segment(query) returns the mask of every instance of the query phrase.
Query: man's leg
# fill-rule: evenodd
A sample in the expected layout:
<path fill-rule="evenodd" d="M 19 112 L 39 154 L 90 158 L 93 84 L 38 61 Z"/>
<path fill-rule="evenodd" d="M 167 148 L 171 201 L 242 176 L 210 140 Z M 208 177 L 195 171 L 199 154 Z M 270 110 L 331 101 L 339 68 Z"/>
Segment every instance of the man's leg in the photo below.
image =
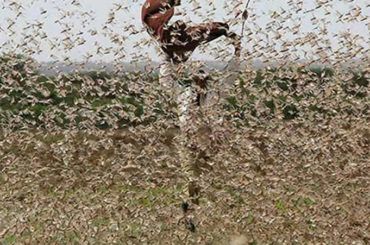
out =
<path fill-rule="evenodd" d="M 169 62 L 164 62 L 166 63 L 161 64 L 159 70 L 159 82 L 162 87 L 166 90 L 168 90 L 173 88 L 175 76 L 174 75 L 175 66 Z"/>
<path fill-rule="evenodd" d="M 180 89 L 178 99 L 179 120 L 181 133 L 181 144 L 180 155 L 184 173 L 185 171 L 187 181 L 189 198 L 193 203 L 198 204 L 198 199 L 200 190 L 198 182 L 198 179 L 200 175 L 200 171 L 198 168 L 195 157 L 196 151 L 193 144 L 194 138 L 194 131 L 197 126 L 196 121 L 194 117 L 194 105 L 196 96 L 191 85 L 187 86 L 181 86 Z"/>
<path fill-rule="evenodd" d="M 159 77 L 160 84 L 164 90 L 172 89 L 176 89 L 176 93 L 174 94 L 177 100 L 180 131 L 179 157 L 181 162 L 182 170 L 186 178 L 187 189 L 190 200 L 197 205 L 200 189 L 198 183 L 198 179 L 200 175 L 200 171 L 196 158 L 197 152 L 195 148 L 195 142 L 194 138 L 197 127 L 196 114 L 197 114 L 196 101 L 196 92 L 190 81 L 188 84 L 180 84 L 179 78 L 183 78 L 183 74 L 180 74 L 179 70 L 181 70 L 181 64 L 174 64 L 167 62 L 160 66 Z"/>

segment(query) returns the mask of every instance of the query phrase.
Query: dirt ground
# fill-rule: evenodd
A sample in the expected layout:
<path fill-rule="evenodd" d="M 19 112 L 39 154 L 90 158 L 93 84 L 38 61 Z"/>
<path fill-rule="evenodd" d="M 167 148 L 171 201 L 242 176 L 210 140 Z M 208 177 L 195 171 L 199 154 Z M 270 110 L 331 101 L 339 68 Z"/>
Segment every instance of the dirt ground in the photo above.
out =
<path fill-rule="evenodd" d="M 54 132 L 36 131 L 2 132 L 0 150 L 1 154 L 0 197 L 0 237 L 2 244 L 196 244 L 368 244 L 370 240 L 370 200 L 369 125 L 365 118 L 350 118 L 346 120 L 332 118 L 316 122 L 271 120 L 270 124 L 239 128 L 229 126 L 230 133 L 227 143 L 221 144 L 218 153 L 213 155 L 209 161 L 213 168 L 201 175 L 202 192 L 199 206 L 191 205 L 191 214 L 194 218 L 195 232 L 190 232 L 182 222 L 181 202 L 186 198 L 186 185 L 177 149 L 177 129 L 167 129 L 160 124 L 149 127 L 137 127 L 131 130 L 84 131 L 65 131 Z"/>

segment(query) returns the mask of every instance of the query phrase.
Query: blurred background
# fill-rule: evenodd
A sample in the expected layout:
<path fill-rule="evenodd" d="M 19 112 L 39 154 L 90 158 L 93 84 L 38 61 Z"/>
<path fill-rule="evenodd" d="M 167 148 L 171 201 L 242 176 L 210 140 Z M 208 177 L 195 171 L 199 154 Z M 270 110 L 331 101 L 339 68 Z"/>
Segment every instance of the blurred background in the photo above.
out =
<path fill-rule="evenodd" d="M 0 0 L 0 53 L 18 53 L 27 55 L 42 63 L 46 67 L 56 62 L 62 65 L 77 64 L 91 66 L 97 64 L 108 68 L 114 65 L 116 69 L 136 69 L 152 63 L 164 60 L 154 40 L 147 34 L 141 22 L 141 8 L 144 1 L 130 0 L 125 1 L 109 0 L 104 1 L 94 0 L 72 0 L 68 1 L 36 0 L 15 1 L 11 0 Z M 251 2 L 248 8 L 249 17 L 246 23 L 243 45 L 244 49 L 243 54 L 244 60 L 255 65 L 278 63 L 282 61 L 327 63 L 334 64 L 360 64 L 369 61 L 370 31 L 369 21 L 370 5 L 366 0 L 349 1 L 329 0 L 301 0 L 295 1 L 257 0 Z M 190 25 L 208 21 L 225 21 L 232 25 L 234 31 L 240 34 L 242 22 L 240 13 L 244 10 L 246 1 L 235 1 L 183 0 L 182 5 L 176 8 L 176 14 L 170 22 L 182 19 Z M 191 60 L 211 61 L 216 64 L 230 59 L 232 55 L 232 45 L 225 45 L 226 38 L 211 43 L 196 50 Z"/>

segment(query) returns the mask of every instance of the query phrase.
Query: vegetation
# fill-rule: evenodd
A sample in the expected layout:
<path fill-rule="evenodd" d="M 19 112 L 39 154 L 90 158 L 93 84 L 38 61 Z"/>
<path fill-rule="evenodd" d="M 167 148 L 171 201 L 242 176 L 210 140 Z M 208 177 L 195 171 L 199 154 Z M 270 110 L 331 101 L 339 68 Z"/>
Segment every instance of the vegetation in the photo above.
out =
<path fill-rule="evenodd" d="M 221 124 L 211 117 L 204 119 L 215 132 L 222 132 L 223 138 L 217 143 L 204 143 L 212 169 L 203 172 L 201 178 L 202 192 L 199 206 L 192 206 L 197 231 L 190 233 L 180 221 L 182 216 L 180 204 L 187 197 L 185 175 L 178 156 L 178 136 L 176 104 L 171 91 L 162 88 L 154 74 L 131 73 L 120 76 L 94 72 L 82 74 L 60 74 L 51 78 L 37 73 L 33 61 L 24 57 L 8 55 L 0 58 L 0 244 L 78 244 L 82 243 L 115 244 L 228 244 L 234 235 L 245 244 L 323 243 L 338 244 L 366 244 L 370 242 L 369 223 L 369 149 L 370 139 L 369 116 L 369 71 L 341 71 L 327 68 L 298 66 L 262 69 L 258 71 L 239 71 L 237 82 L 230 84 L 222 83 L 223 74 L 214 72 L 210 90 L 224 91 L 222 99 L 212 105 L 207 113 L 215 117 L 221 117 L 225 120 Z"/>

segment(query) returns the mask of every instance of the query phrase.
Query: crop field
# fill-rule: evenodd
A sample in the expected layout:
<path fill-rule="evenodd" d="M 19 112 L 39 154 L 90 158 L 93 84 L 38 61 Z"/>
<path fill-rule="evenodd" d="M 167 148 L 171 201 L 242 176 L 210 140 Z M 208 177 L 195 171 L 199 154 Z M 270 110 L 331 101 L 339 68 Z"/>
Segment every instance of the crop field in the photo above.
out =
<path fill-rule="evenodd" d="M 28 1 L 0 0 L 0 245 L 31 244 L 73 244 L 244 245 L 317 244 L 366 245 L 370 243 L 370 0 L 262 0 L 110 0 Z"/>
<path fill-rule="evenodd" d="M 33 60 L 20 56 L 6 55 L 1 58 L 0 93 L 0 244 L 258 244 L 370 244 L 370 162 L 369 88 L 370 74 L 368 68 L 342 70 L 298 65 L 252 70 L 240 70 L 235 82 L 226 85 L 221 82 L 222 74 L 214 72 L 210 90 L 227 92 L 203 112 L 192 139 L 197 147 L 194 151 L 202 151 L 207 157 L 199 179 L 201 190 L 199 205 L 190 204 L 190 213 L 195 227 L 191 232 L 184 222 L 181 203 L 188 198 L 186 178 L 187 172 L 179 156 L 180 131 L 178 127 L 176 103 L 171 92 L 162 88 L 155 73 L 127 73 L 120 75 L 92 72 L 43 76 L 36 71 Z"/>

